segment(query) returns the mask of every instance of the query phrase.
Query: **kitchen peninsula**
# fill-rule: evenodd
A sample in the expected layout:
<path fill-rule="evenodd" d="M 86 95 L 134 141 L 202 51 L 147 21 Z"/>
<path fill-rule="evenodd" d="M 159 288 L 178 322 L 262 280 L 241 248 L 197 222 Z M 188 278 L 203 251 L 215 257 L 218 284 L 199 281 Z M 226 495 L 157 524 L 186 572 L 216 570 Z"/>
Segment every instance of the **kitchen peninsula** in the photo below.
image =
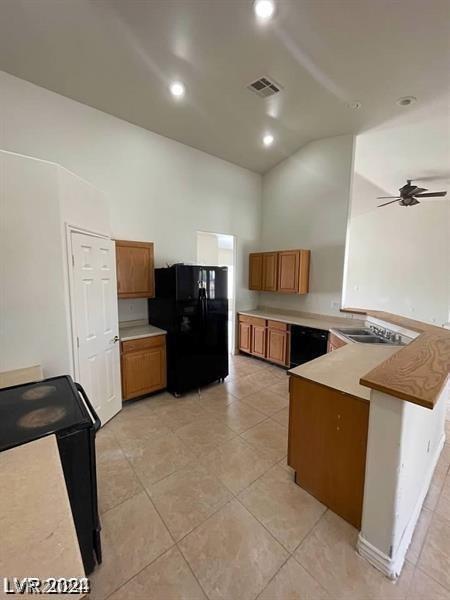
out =
<path fill-rule="evenodd" d="M 296 482 L 359 529 L 358 552 L 392 579 L 399 575 L 425 497 L 445 440 L 444 423 L 450 365 L 450 332 L 442 328 L 377 311 L 368 311 L 358 315 L 367 321 L 388 327 L 412 339 L 408 345 L 393 347 L 359 344 L 349 344 L 322 357 L 291 370 L 288 463 L 296 472 Z"/>

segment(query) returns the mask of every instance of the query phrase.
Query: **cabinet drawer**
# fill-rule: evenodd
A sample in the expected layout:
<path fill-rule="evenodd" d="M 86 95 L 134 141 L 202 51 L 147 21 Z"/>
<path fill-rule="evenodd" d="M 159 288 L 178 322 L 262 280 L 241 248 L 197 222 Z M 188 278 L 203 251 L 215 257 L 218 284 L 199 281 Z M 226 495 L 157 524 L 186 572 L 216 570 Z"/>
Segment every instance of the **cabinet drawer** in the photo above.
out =
<path fill-rule="evenodd" d="M 268 320 L 267 324 L 270 329 L 274 329 L 285 332 L 288 331 L 288 325 L 285 323 L 278 321 Z"/>
<path fill-rule="evenodd" d="M 150 348 L 159 347 L 165 345 L 165 335 L 157 335 L 159 336 L 154 336 L 132 340 L 122 342 L 122 353 L 142 350 Z"/>
<path fill-rule="evenodd" d="M 257 327 L 265 327 L 266 325 L 266 320 L 259 317 L 250 317 L 247 315 L 239 315 L 239 321 L 242 323 L 248 323 Z"/>
<path fill-rule="evenodd" d="M 254 326 L 261 327 L 265 327 L 266 325 L 266 320 L 261 318 L 249 316 L 247 315 L 241 315 L 240 313 L 239 317 L 239 321 L 241 322 L 250 324 Z"/>

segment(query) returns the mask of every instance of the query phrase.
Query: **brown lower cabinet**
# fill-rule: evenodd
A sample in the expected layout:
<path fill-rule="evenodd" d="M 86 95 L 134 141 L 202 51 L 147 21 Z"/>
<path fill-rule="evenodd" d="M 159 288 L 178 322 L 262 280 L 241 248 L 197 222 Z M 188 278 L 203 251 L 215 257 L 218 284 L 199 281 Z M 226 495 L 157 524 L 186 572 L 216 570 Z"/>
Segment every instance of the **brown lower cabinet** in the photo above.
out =
<path fill-rule="evenodd" d="M 266 358 L 266 329 L 264 320 L 262 325 L 252 325 L 251 348 L 251 352 L 252 354 L 261 358 Z"/>
<path fill-rule="evenodd" d="M 267 348 L 266 359 L 281 365 L 289 364 L 288 359 L 289 340 L 288 325 L 281 322 L 271 321 L 269 319 L 267 329 Z"/>
<path fill-rule="evenodd" d="M 303 488 L 336 513 L 359 529 L 361 524 L 364 487 L 369 408 L 369 402 L 350 395 L 295 376 L 291 376 L 290 383 L 289 435 L 288 448 L 288 463 L 296 472 L 295 479 L 297 484 Z"/>
<path fill-rule="evenodd" d="M 250 323 L 242 321 L 239 321 L 239 347 L 241 351 L 249 353 L 251 352 L 252 343 L 251 335 L 252 337 L 252 327 Z"/>
<path fill-rule="evenodd" d="M 122 388 L 123 400 L 127 400 L 166 388 L 166 342 L 165 335 L 160 335 L 121 342 L 121 358 Z"/>
<path fill-rule="evenodd" d="M 285 366 L 289 366 L 289 326 L 285 323 L 244 315 L 239 315 L 239 351 L 247 353 L 265 359 L 271 362 Z"/>

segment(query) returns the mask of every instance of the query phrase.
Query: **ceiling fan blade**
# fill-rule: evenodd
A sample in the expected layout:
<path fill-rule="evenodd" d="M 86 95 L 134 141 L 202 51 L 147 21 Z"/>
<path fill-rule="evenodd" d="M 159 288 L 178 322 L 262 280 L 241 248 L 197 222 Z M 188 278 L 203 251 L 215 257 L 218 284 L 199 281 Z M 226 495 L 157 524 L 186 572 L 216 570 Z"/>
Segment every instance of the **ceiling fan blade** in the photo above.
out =
<path fill-rule="evenodd" d="M 380 205 L 378 205 L 378 207 L 382 207 L 393 203 L 396 202 L 397 202 L 401 199 L 400 198 L 396 198 L 396 199 L 389 201 L 391 202 L 384 203 Z"/>
<path fill-rule="evenodd" d="M 411 195 L 416 196 L 424 192 L 427 192 L 427 189 L 425 188 L 417 187 L 413 194 Z"/>
<path fill-rule="evenodd" d="M 417 197 L 421 198 L 425 198 L 430 197 L 428 198 L 437 197 L 441 197 L 446 196 L 447 192 L 446 191 L 443 191 L 439 192 L 433 192 L 421 193 L 413 194 Z"/>
<path fill-rule="evenodd" d="M 383 197 L 377 197 L 377 199 L 394 199 L 392 198 L 400 199 L 400 197 L 398 196 L 387 196 Z"/>

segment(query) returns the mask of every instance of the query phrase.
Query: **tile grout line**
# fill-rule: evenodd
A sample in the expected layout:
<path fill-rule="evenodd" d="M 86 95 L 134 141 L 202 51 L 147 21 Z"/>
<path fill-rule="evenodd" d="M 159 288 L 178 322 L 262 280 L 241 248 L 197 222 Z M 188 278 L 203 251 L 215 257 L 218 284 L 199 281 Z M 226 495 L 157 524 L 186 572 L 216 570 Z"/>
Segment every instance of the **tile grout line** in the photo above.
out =
<path fill-rule="evenodd" d="M 175 547 L 178 549 L 200 587 L 208 599 L 209 597 L 193 571 L 189 562 L 184 555 L 179 544 L 180 542 L 197 529 L 228 504 L 235 500 L 258 522 L 273 539 L 277 543 L 288 553 L 288 556 L 264 588 L 259 592 L 258 596 L 262 593 L 269 583 L 289 559 L 293 555 L 271 533 L 243 503 L 239 499 L 237 496 L 247 489 L 274 467 L 279 465 L 279 460 L 275 461 L 268 469 L 236 494 L 226 486 L 226 485 L 220 478 L 215 477 L 225 488 L 231 494 L 231 498 L 226 502 L 220 506 L 203 521 L 184 536 L 180 540 L 176 541 L 162 516 L 159 512 L 152 499 L 147 488 L 122 447 L 119 438 L 111 428 L 111 434 L 114 440 L 118 445 L 123 456 L 142 487 L 140 491 L 107 510 L 102 515 L 107 513 L 140 493 L 144 491 L 151 504 L 164 525 L 173 543 L 170 547 L 166 549 L 132 576 L 109 593 L 105 598 L 109 598 L 113 594 L 119 590 L 162 556 Z M 239 433 L 235 432 L 229 428 L 234 435 L 230 438 L 225 440 L 216 447 L 217 448 L 229 441 L 239 438 L 244 444 L 256 451 L 258 449 L 245 439 L 241 437 L 241 434 L 272 418 L 268 416 L 255 425 Z M 154 483 L 154 485 L 182 470 L 181 468 L 173 471 L 173 472 Z M 185 444 L 187 443 L 177 435 L 177 438 Z M 147 406 L 149 409 L 149 414 L 153 411 Z M 233 396 L 238 402 L 240 399 Z M 198 455 L 197 457 L 193 460 L 198 460 Z M 162 425 L 166 425 L 161 421 Z M 175 435 L 175 431 L 171 430 Z"/>
<path fill-rule="evenodd" d="M 192 567 L 187 558 L 184 554 L 181 547 L 176 542 L 176 547 L 180 553 L 182 557 L 182 558 L 188 567 L 194 578 L 197 582 L 200 588 L 204 594 L 207 599 L 210 600 L 210 596 L 209 595 L 203 587 L 200 581 L 196 575 Z"/>
<path fill-rule="evenodd" d="M 171 549 L 177 546 L 177 544 L 168 527 L 166 523 L 162 517 L 159 512 L 148 493 L 148 492 L 141 479 L 126 455 L 124 455 L 130 467 L 140 483 L 143 489 L 137 493 L 142 493 L 143 490 L 147 497 L 168 533 L 172 541 L 172 545 L 166 549 L 148 563 L 141 569 L 121 584 L 105 597 L 106 600 L 113 594 L 119 590 L 136 577 L 149 566 Z M 119 506 L 124 503 L 127 500 L 125 500 L 116 506 Z M 135 494 L 133 497 L 138 494 Z"/>
<path fill-rule="evenodd" d="M 106 600 L 114 594 L 121 589 L 136 577 L 141 574 L 144 570 L 155 562 L 165 554 L 177 546 L 175 542 L 174 544 L 165 550 L 147 564 L 137 572 L 125 581 L 103 598 Z"/>
<path fill-rule="evenodd" d="M 445 589 L 445 590 L 450 592 L 450 588 L 448 587 L 440 581 L 439 581 L 428 572 L 426 571 L 422 568 L 416 565 L 415 567 L 415 571 L 417 571 L 417 570 L 431 579 L 436 583 Z"/>

